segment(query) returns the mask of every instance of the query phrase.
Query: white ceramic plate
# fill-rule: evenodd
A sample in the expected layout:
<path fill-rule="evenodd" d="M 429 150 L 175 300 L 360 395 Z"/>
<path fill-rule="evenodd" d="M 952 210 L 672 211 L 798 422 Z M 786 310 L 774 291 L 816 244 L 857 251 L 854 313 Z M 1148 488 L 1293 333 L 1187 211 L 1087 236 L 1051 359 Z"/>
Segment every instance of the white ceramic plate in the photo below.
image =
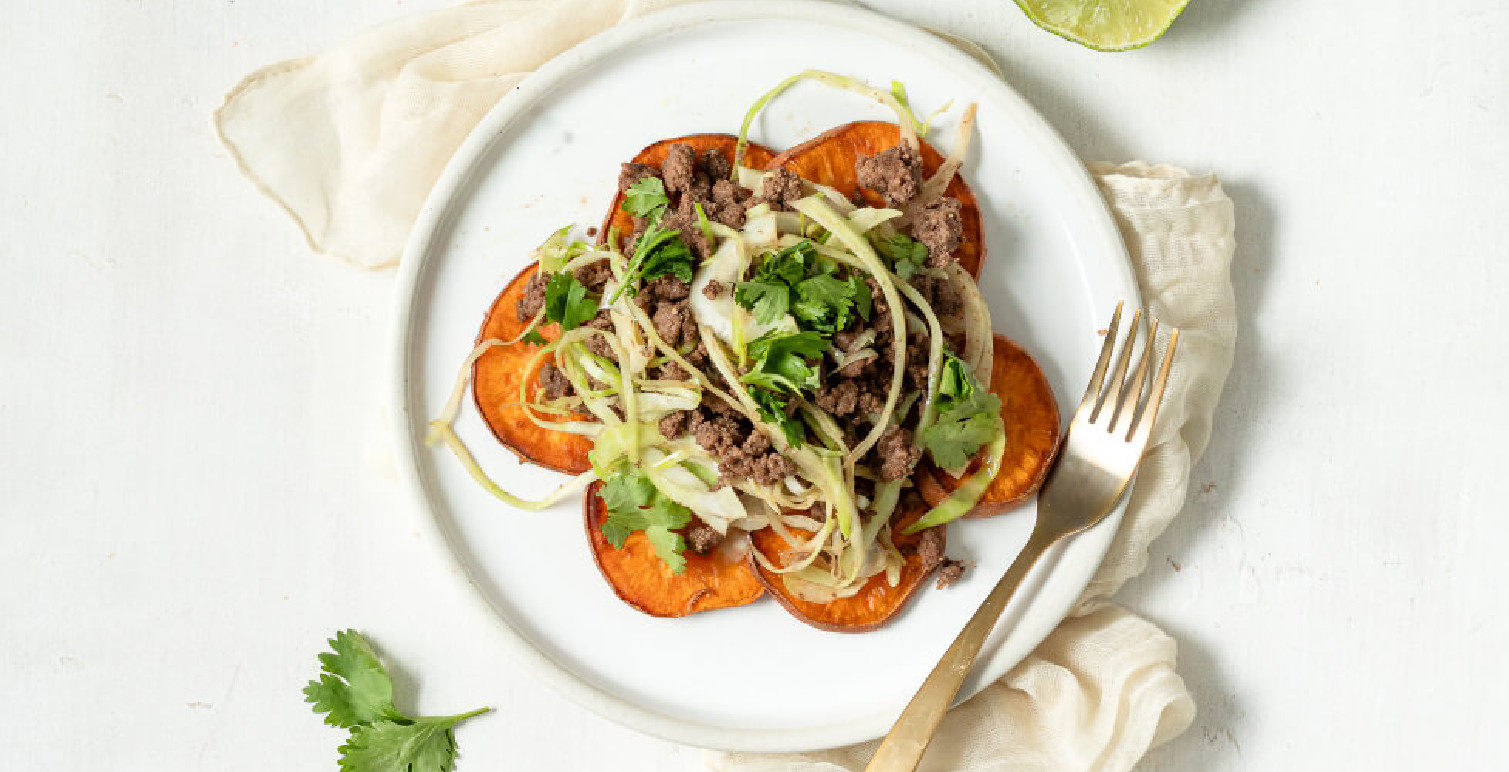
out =
<path fill-rule="evenodd" d="M 822 3 L 707 3 L 682 7 L 613 29 L 551 61 L 487 116 L 457 153 L 431 195 L 411 238 L 400 273 L 395 379 L 400 470 L 479 601 L 502 622 L 512 652 L 566 694 L 611 719 L 675 741 L 725 749 L 784 750 L 830 747 L 882 735 L 922 678 L 1028 537 L 1035 512 L 1030 504 L 999 518 L 951 525 L 948 554 L 978 563 L 964 581 L 945 591 L 926 589 L 884 629 L 859 636 L 822 632 L 797 622 L 771 600 L 672 620 L 647 617 L 617 600 L 592 563 L 577 501 L 538 515 L 515 511 L 482 492 L 447 454 L 422 446 L 424 422 L 437 414 L 493 296 L 526 262 L 527 251 L 563 223 L 598 224 L 613 193 L 619 164 L 651 141 L 692 132 L 733 132 L 753 98 L 793 71 L 813 67 L 854 75 L 876 84 L 902 79 L 920 113 L 952 100 L 956 107 L 930 138 L 947 148 L 959 107 L 972 100 L 980 105 L 975 145 L 963 170 L 984 211 L 987 256 L 981 283 L 996 326 L 1035 354 L 1066 407 L 1076 400 L 1100 345 L 1097 333 L 1118 300 L 1138 300 L 1122 244 L 1089 176 L 1053 131 L 999 78 L 957 49 L 923 31 L 859 10 Z M 1064 616 L 1101 560 L 1120 519 L 1120 512 L 1046 561 L 1019 593 L 962 692 L 967 698 L 1021 660 Z M 849 120 L 892 117 L 885 109 L 856 95 L 805 82 L 778 99 L 754 128 L 753 138 L 779 150 Z M 493 440 L 468 402 L 457 429 L 495 479 L 522 496 L 541 497 L 565 478 L 519 463 Z"/>

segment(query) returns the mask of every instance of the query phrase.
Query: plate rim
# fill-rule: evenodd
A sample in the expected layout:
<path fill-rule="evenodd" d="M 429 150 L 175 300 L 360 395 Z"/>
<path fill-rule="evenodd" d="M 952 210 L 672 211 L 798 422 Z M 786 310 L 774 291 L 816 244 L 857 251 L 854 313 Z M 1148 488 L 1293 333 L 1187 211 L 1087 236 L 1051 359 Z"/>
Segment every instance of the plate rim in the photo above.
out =
<path fill-rule="evenodd" d="M 774 18 L 843 26 L 923 49 L 945 69 L 961 74 L 965 87 L 1018 115 L 1020 125 L 1048 155 L 1047 162 L 1069 182 L 1073 195 L 1099 222 L 1092 239 L 1102 242 L 1092 254 L 1105 254 L 1127 301 L 1141 304 L 1124 241 L 1085 166 L 1043 116 L 999 75 L 951 43 L 925 29 L 861 8 L 820 0 L 766 0 L 758 4 L 731 0 L 703 0 L 655 12 L 607 29 L 549 60 L 489 110 L 455 151 L 425 199 L 403 250 L 393 290 L 396 309 L 390 329 L 387 411 L 401 494 L 426 537 L 422 540 L 462 586 L 471 604 L 490 618 L 508 654 L 565 697 L 610 720 L 662 739 L 705 748 L 763 752 L 816 750 L 842 746 L 879 737 L 889 729 L 890 719 L 872 714 L 832 724 L 796 729 L 742 728 L 705 724 L 666 715 L 604 690 L 573 673 L 514 628 L 473 578 L 474 565 L 462 555 L 458 533 L 434 502 L 418 455 L 422 446 L 411 409 L 416 295 L 435 236 L 443 231 L 456 211 L 453 204 L 468 193 L 481 161 L 514 120 L 559 85 L 599 60 L 640 39 L 712 22 Z M 1091 542 L 1098 553 L 1095 567 L 1104 559 L 1125 510 L 1125 501 L 1100 525 L 1075 540 Z M 1073 605 L 1073 599 L 1049 606 L 1060 621 Z M 981 689 L 1015 666 L 1015 662 L 979 682 Z M 1029 653 L 1053 630 L 1051 626 L 1031 641 L 1024 654 Z"/>

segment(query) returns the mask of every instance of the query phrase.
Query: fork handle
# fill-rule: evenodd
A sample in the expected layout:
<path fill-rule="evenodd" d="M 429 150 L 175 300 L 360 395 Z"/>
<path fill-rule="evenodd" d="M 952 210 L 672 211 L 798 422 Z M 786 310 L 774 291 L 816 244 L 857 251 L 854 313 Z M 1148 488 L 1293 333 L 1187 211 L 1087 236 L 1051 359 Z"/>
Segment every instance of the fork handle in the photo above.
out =
<path fill-rule="evenodd" d="M 1060 536 L 1056 534 L 1044 534 L 1035 528 L 1026 545 L 953 642 L 903 711 L 876 751 L 864 772 L 911 772 L 916 769 L 938 726 L 951 704 L 985 640 L 1021 583 L 1044 553 Z"/>

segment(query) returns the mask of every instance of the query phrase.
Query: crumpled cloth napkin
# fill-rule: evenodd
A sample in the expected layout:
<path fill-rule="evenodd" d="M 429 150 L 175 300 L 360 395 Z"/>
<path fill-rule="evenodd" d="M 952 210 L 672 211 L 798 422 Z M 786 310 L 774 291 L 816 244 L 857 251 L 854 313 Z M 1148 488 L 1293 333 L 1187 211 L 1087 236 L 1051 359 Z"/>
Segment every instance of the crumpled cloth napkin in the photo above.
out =
<path fill-rule="evenodd" d="M 1162 322 L 1182 329 L 1179 352 L 1151 444 L 1111 551 L 1069 617 L 1027 658 L 1002 679 L 949 714 L 921 767 L 925 770 L 1075 770 L 1114 772 L 1131 769 L 1148 749 L 1183 732 L 1193 720 L 1194 704 L 1175 668 L 1177 643 L 1151 623 L 1108 601 L 1113 593 L 1147 566 L 1147 547 L 1182 508 L 1191 467 L 1206 447 L 1216 403 L 1231 365 L 1236 323 L 1229 267 L 1234 247 L 1234 209 L 1214 175 L 1194 176 L 1174 167 L 1136 164 L 1089 166 L 1126 241 L 1145 303 Z M 371 269 L 394 265 L 421 204 L 449 157 L 479 119 L 522 78 L 555 54 L 615 24 L 686 0 L 480 0 L 391 22 L 365 32 L 320 55 L 273 65 L 252 74 L 230 92 L 215 116 L 215 128 L 243 174 L 296 219 L 313 249 Z M 837 772 L 862 769 L 873 751 L 874 742 L 828 751 L 794 754 L 709 753 L 708 767 L 726 772 Z"/>

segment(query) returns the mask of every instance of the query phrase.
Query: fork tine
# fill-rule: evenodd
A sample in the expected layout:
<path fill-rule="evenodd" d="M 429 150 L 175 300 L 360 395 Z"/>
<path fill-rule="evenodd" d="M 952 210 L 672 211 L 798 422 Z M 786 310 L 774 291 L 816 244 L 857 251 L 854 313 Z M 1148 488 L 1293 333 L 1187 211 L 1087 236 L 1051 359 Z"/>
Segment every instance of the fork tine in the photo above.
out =
<path fill-rule="evenodd" d="M 1118 403 L 1131 353 L 1140 330 L 1141 308 L 1134 310 L 1128 330 L 1127 340 L 1117 358 L 1116 367 L 1105 388 L 1104 394 L 1097 404 L 1091 420 L 1096 421 L 1108 404 L 1114 411 Z M 1106 423 L 1106 429 L 1110 432 L 1114 427 L 1114 413 L 1112 421 Z"/>
<path fill-rule="evenodd" d="M 1149 323 L 1144 346 L 1134 375 L 1125 382 L 1125 392 L 1108 426 L 1114 427 L 1124 421 L 1134 421 L 1139 402 L 1147 387 L 1151 361 L 1159 323 L 1157 319 L 1149 315 L 1148 319 Z M 1131 345 L 1130 340 L 1128 344 L 1129 350 Z M 1129 429 L 1132 424 L 1128 424 Z"/>
<path fill-rule="evenodd" d="M 1176 327 L 1170 334 L 1164 356 L 1142 414 L 1129 428 L 1126 437 L 1127 441 L 1134 442 L 1139 446 L 1139 452 L 1146 444 L 1159 409 L 1179 338 L 1179 331 Z"/>
<path fill-rule="evenodd" d="M 1123 302 L 1118 302 L 1111 321 L 1107 329 L 1101 352 L 1079 407 L 1077 411 L 1082 412 L 1087 408 L 1092 407 L 1100 389 L 1105 372 L 1115 346 L 1120 318 L 1123 308 Z"/>

